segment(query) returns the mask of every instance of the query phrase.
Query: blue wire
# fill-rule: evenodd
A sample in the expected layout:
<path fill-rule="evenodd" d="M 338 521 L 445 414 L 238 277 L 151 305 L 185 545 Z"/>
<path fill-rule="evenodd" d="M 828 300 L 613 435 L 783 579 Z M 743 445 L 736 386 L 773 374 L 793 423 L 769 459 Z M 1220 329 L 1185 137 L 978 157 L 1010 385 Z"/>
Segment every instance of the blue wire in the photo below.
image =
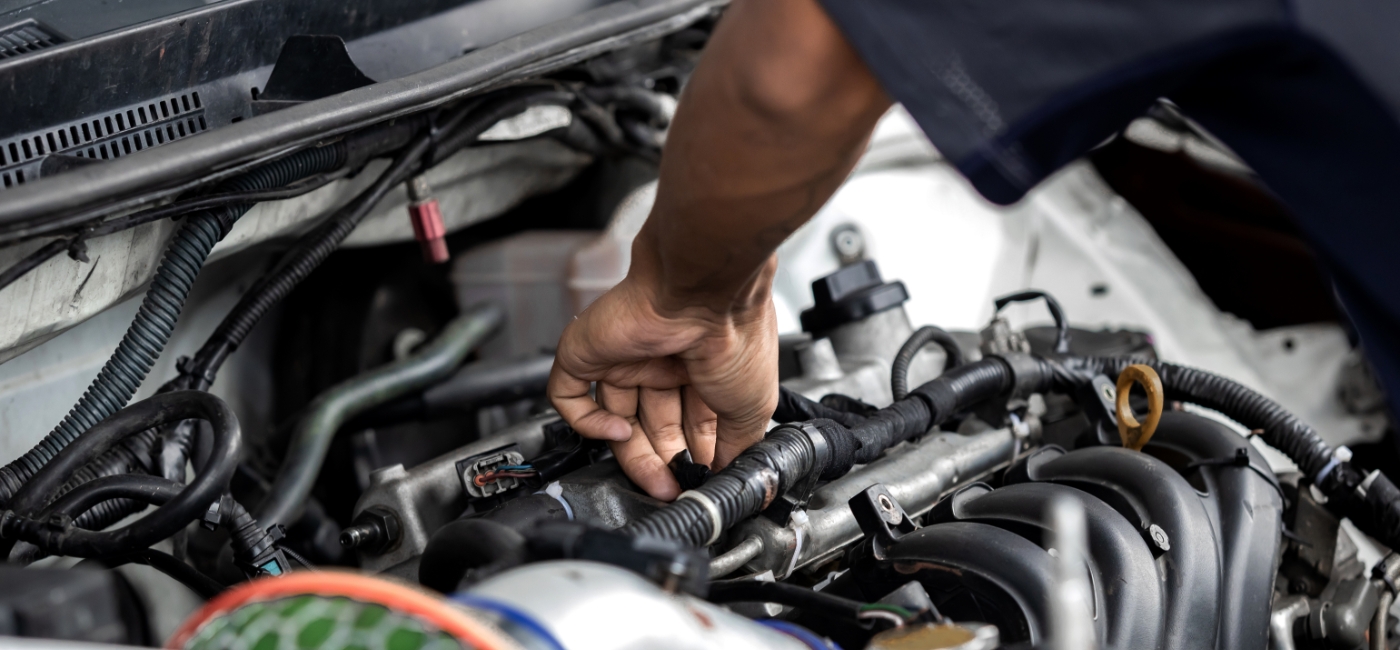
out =
<path fill-rule="evenodd" d="M 544 627 L 527 614 L 507 604 L 462 592 L 450 596 L 451 601 L 470 607 L 494 613 L 510 623 L 528 632 L 551 650 L 565 650 L 564 646 Z"/>
<path fill-rule="evenodd" d="M 795 638 L 807 645 L 814 650 L 843 650 L 835 642 L 822 638 L 810 630 L 790 622 L 776 619 L 762 619 L 755 622 Z"/>

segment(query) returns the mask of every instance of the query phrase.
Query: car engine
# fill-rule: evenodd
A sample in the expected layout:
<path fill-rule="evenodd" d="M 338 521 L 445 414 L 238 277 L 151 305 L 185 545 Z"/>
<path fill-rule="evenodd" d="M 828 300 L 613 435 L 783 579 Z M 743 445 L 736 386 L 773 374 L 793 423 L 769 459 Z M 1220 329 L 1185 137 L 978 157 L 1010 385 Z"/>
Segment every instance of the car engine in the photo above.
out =
<path fill-rule="evenodd" d="M 1244 227 L 1279 210 L 1240 162 L 1166 102 L 1009 209 L 981 202 L 898 107 L 884 118 L 861 162 L 834 199 L 779 250 L 780 401 L 765 438 L 718 472 L 680 453 L 668 465 L 685 492 L 665 504 L 630 483 L 605 443 L 579 437 L 544 396 L 559 335 L 574 316 L 626 275 L 633 240 L 656 198 L 656 168 L 676 101 L 724 3 L 687 0 L 534 3 L 506 21 L 492 3 L 364 3 L 366 15 L 308 12 L 239 46 L 247 60 L 173 90 L 128 71 L 151 63 L 129 45 L 164 38 L 175 66 L 270 2 L 213 3 L 85 34 L 28 17 L 0 34 L 29 48 L 0 56 L 0 86 L 60 73 L 130 85 L 47 115 L 35 90 L 0 111 L 0 428 L 0 549 L 0 647 L 59 649 L 163 645 L 179 648 L 871 648 L 1396 649 L 1400 530 L 1395 430 L 1378 389 L 1303 250 L 1287 242 L 1240 272 L 1202 241 L 1230 243 L 1184 215 L 1249 212 L 1231 233 L 1275 243 L 1288 236 L 1274 221 L 1266 238 Z M 1197 202 L 1185 208 L 1157 193 L 1168 183 Z"/>

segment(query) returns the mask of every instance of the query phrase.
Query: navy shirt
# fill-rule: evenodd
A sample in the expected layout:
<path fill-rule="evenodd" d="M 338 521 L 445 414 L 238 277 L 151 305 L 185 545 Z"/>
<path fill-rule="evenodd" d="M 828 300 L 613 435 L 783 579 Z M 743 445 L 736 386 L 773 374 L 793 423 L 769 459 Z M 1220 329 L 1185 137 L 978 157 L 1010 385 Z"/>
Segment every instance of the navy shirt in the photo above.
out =
<path fill-rule="evenodd" d="M 819 0 L 890 95 L 906 107 L 932 141 L 987 199 L 1004 204 L 1016 201 L 1042 179 L 1111 136 L 1160 98 L 1167 98 L 1234 150 L 1290 209 L 1321 258 L 1396 414 L 1400 405 L 1400 2 L 1387 0 L 897 0 Z"/>

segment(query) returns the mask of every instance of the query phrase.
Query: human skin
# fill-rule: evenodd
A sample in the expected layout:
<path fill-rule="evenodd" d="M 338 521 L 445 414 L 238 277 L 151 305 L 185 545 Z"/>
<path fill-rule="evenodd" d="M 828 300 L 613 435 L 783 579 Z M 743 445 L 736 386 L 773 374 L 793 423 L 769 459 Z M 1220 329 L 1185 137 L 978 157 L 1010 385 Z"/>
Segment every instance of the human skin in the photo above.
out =
<path fill-rule="evenodd" d="M 666 463 L 687 448 L 693 459 L 718 471 L 762 437 L 778 398 L 778 341 L 771 293 L 778 245 L 816 213 L 849 174 L 890 100 L 815 0 L 737 0 L 727 9 L 680 99 L 662 157 L 656 204 L 633 244 L 631 266 L 625 279 L 582 312 L 562 334 L 547 394 L 563 418 L 584 437 L 607 440 L 626 475 L 652 496 L 669 501 L 681 492 Z"/>

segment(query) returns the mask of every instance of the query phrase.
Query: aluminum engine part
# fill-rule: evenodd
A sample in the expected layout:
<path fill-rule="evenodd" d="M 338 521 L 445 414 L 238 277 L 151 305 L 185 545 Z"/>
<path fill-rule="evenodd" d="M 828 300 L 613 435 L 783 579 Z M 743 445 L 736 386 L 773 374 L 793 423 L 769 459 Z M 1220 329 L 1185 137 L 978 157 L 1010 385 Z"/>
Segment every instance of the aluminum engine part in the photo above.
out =
<path fill-rule="evenodd" d="M 845 547 L 863 537 L 860 528 L 848 505 L 849 499 L 874 484 L 884 484 L 907 512 L 916 516 L 929 510 L 944 493 L 1010 463 L 1017 439 L 1010 429 L 1002 428 L 969 435 L 943 433 L 932 435 L 918 442 L 894 447 L 883 457 L 817 489 L 805 513 L 805 523 L 799 518 L 784 528 L 762 515 L 740 524 L 730 537 L 738 541 L 755 535 L 763 541 L 763 552 L 746 565 L 756 571 L 772 570 L 777 577 L 786 577 L 799 568 L 834 557 Z"/>
<path fill-rule="evenodd" d="M 785 382 L 789 387 L 814 399 L 833 392 L 855 397 L 876 406 L 887 406 L 893 399 L 890 388 L 891 367 L 901 347 L 914 331 L 904 307 L 909 295 L 901 281 L 884 281 L 874 260 L 865 260 L 845 266 L 812 282 L 811 289 L 816 305 L 802 312 L 803 327 L 813 338 L 810 343 L 797 349 L 802 375 Z M 908 377 L 912 385 L 919 385 L 941 374 L 945 353 L 939 346 L 927 346 L 911 362 Z"/>
<path fill-rule="evenodd" d="M 468 504 L 468 496 L 463 487 L 457 466 L 459 461 L 513 444 L 519 445 L 519 452 L 525 459 L 538 455 L 545 445 L 545 425 L 558 419 L 556 414 L 549 412 L 508 428 L 495 436 L 472 443 L 408 470 L 399 464 L 377 470 L 371 476 L 371 482 L 355 507 L 356 516 L 373 506 L 380 506 L 395 514 L 401 525 L 401 538 L 388 546 L 388 550 L 380 555 L 361 553 L 361 567 L 366 571 L 379 572 L 422 554 L 432 533 L 464 511 Z"/>
<path fill-rule="evenodd" d="M 527 565 L 485 580 L 467 591 L 468 597 L 503 604 L 527 616 L 547 630 L 564 647 L 574 650 L 637 650 L 663 648 L 674 650 L 800 650 L 809 647 L 803 642 L 700 599 L 668 593 L 628 570 L 585 561 L 555 561 Z"/>
<path fill-rule="evenodd" d="M 784 385 L 812 399 L 835 393 L 857 398 L 875 406 L 888 406 L 892 401 L 890 379 L 892 362 L 902 344 L 912 335 L 914 330 L 903 307 L 898 306 L 842 326 L 822 337 L 798 345 L 796 349 L 798 364 L 803 374 L 785 381 Z M 916 386 L 939 376 L 945 363 L 945 353 L 936 345 L 928 345 L 916 356 L 909 368 L 910 386 Z"/>

